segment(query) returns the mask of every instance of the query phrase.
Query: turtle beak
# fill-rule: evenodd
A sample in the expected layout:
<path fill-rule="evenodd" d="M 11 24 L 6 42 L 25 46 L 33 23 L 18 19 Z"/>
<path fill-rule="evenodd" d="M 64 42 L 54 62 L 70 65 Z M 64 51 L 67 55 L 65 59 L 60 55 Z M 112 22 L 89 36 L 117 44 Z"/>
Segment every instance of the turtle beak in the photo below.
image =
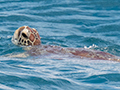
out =
<path fill-rule="evenodd" d="M 21 26 L 23 27 L 18 28 L 15 32 L 12 38 L 12 43 L 16 45 L 20 44 L 19 43 L 19 38 L 20 34 L 25 27 L 26 26 Z"/>
<path fill-rule="evenodd" d="M 16 30 L 12 38 L 12 42 L 13 44 L 18 45 L 18 32 L 20 31 Z"/>

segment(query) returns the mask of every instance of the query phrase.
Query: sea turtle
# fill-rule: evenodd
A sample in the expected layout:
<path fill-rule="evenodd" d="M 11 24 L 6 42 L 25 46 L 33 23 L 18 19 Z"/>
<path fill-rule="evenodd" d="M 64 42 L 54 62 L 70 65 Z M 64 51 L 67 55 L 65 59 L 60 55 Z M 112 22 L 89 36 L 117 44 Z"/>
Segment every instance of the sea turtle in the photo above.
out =
<path fill-rule="evenodd" d="M 32 47 L 28 50 L 27 51 L 26 56 L 29 56 L 27 55 L 31 56 L 51 54 L 59 54 L 57 55 L 62 54 L 69 55 L 69 56 L 81 58 L 87 58 L 95 60 L 109 60 L 120 61 L 120 59 L 116 56 L 112 55 L 112 54 L 100 51 L 87 49 L 83 48 L 66 48 L 58 46 L 50 45 L 42 45 L 41 43 L 41 39 L 37 30 L 33 28 L 31 28 L 28 26 L 23 26 L 19 28 L 15 31 L 15 32 L 12 38 L 12 42 L 16 45 L 25 46 L 30 46 Z M 21 56 L 21 55 L 22 54 L 18 55 Z"/>

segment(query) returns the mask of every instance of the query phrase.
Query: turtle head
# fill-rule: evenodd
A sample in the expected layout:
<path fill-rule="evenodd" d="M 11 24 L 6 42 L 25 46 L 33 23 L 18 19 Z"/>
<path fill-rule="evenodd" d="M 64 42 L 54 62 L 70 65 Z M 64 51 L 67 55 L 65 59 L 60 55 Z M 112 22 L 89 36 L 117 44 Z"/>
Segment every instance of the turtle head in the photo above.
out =
<path fill-rule="evenodd" d="M 16 45 L 29 46 L 29 45 L 33 46 L 36 45 L 40 45 L 41 43 L 40 37 L 39 34 L 36 29 L 28 27 L 29 26 L 23 26 L 19 28 L 15 31 L 15 32 L 12 38 L 12 42 Z"/>

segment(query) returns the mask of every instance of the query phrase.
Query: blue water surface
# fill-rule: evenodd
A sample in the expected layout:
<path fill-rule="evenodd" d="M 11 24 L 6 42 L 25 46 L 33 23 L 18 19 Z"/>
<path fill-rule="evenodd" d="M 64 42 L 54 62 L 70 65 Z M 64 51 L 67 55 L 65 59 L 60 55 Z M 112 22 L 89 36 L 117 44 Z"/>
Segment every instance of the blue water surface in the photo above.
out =
<path fill-rule="evenodd" d="M 42 44 L 49 45 L 57 45 L 63 47 L 82 48 L 86 47 L 90 49 L 94 49 L 110 53 L 117 56 L 120 56 L 120 0 L 0 0 L 0 90 L 120 90 L 120 64 L 119 62 L 103 60 L 95 60 L 72 58 L 61 55 L 62 56 L 54 56 L 62 59 L 63 60 L 55 59 L 51 59 L 52 56 L 47 56 L 42 58 L 38 57 L 30 57 L 22 58 L 8 57 L 8 55 L 15 54 L 24 53 L 25 51 L 23 48 L 12 44 L 11 39 L 14 32 L 17 28 L 26 25 L 30 26 L 32 28 L 36 28 L 41 36 Z"/>

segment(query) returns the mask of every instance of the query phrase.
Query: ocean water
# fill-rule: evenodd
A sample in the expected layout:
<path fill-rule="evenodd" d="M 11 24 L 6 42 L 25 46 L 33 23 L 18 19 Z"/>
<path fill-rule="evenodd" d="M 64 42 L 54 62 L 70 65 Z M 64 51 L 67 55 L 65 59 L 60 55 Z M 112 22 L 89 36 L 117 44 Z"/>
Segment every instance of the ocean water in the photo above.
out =
<path fill-rule="evenodd" d="M 62 60 L 51 58 L 52 56 L 36 57 L 34 56 L 23 58 L 8 57 L 8 55 L 24 53 L 26 51 L 21 47 L 14 45 L 11 41 L 12 36 L 15 30 L 19 27 L 26 25 L 30 26 L 32 28 L 36 28 L 41 36 L 42 44 L 47 45 L 55 45 L 63 47 L 82 48 L 86 48 L 98 50 L 110 53 L 117 56 L 120 56 L 120 0 L 0 0 L 0 90 L 120 90 L 120 64 L 119 62 L 103 60 L 95 60 L 72 58 L 63 55 L 59 56 L 59 55 L 54 57 L 58 57 L 63 59 Z"/>

